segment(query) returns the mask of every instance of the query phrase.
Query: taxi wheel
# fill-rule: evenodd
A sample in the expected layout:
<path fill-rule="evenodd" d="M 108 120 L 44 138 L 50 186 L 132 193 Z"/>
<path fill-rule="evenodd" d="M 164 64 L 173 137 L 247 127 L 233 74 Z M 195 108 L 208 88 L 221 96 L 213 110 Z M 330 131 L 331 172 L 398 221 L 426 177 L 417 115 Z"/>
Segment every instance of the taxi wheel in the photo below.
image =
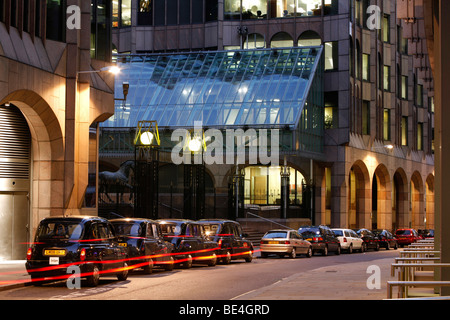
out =
<path fill-rule="evenodd" d="M 119 273 L 117 274 L 117 278 L 119 281 L 123 281 L 127 280 L 128 274 L 128 265 L 125 261 L 123 265 L 123 270 Z"/>
<path fill-rule="evenodd" d="M 170 257 L 170 259 L 167 264 L 164 265 L 164 269 L 167 271 L 172 271 L 174 268 L 174 261 L 173 257 Z"/>
<path fill-rule="evenodd" d="M 253 259 L 253 247 L 249 252 L 247 257 L 245 258 L 245 262 L 250 263 Z"/>
<path fill-rule="evenodd" d="M 149 259 L 149 261 L 147 265 L 143 267 L 145 273 L 147 274 L 151 274 L 153 270 L 153 265 L 154 267 L 153 260 L 151 259 Z"/>
<path fill-rule="evenodd" d="M 228 250 L 225 255 L 222 259 L 222 263 L 228 265 L 226 264 L 230 264 L 232 257 L 231 259 L 231 254 Z"/>
<path fill-rule="evenodd" d="M 99 283 L 100 276 L 100 272 L 98 266 L 94 265 L 92 270 L 92 274 L 91 275 L 87 277 L 87 285 L 91 287 L 96 287 Z"/>
<path fill-rule="evenodd" d="M 183 268 L 186 269 L 187 269 L 191 268 L 193 263 L 193 259 L 191 255 L 188 255 L 185 262 L 182 265 Z"/>
<path fill-rule="evenodd" d="M 215 253 L 214 252 L 212 259 L 209 261 L 208 266 L 216 266 L 217 262 L 217 257 Z"/>

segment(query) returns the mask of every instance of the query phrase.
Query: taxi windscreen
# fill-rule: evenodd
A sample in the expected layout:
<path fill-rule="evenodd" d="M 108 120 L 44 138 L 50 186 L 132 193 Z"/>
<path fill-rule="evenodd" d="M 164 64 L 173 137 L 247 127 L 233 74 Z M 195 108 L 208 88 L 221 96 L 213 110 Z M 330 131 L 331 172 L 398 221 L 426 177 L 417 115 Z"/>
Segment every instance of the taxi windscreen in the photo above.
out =
<path fill-rule="evenodd" d="M 117 235 L 126 236 L 139 237 L 141 236 L 143 232 L 143 228 L 141 223 L 125 222 L 123 223 L 113 222 L 113 225 Z"/>
<path fill-rule="evenodd" d="M 36 241 L 51 240 L 80 240 L 82 236 L 83 226 L 79 222 L 67 221 L 59 221 L 57 222 L 41 222 L 37 231 L 36 236 Z"/>

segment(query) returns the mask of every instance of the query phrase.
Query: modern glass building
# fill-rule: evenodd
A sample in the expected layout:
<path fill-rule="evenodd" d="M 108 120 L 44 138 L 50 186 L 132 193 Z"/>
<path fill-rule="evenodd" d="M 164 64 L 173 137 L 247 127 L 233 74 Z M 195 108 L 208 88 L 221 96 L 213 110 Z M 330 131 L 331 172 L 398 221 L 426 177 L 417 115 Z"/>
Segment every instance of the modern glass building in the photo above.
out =
<path fill-rule="evenodd" d="M 254 128 L 279 128 L 281 135 L 280 168 L 260 167 L 247 161 L 239 166 L 207 166 L 210 184 L 216 192 L 216 208 L 230 208 L 234 202 L 235 188 L 232 183 L 237 175 L 243 176 L 240 196 L 244 195 L 242 202 L 252 206 L 252 212 L 267 217 L 280 210 L 282 194 L 281 174 L 285 158 L 289 173 L 290 206 L 300 203 L 302 207 L 290 217 L 307 217 L 314 222 L 338 227 L 395 229 L 399 227 L 434 228 L 433 77 L 426 73 L 426 62 L 418 45 L 414 42 L 415 32 L 407 22 L 397 18 L 397 2 L 385 0 L 190 0 L 168 0 L 148 1 L 119 0 L 113 4 L 113 49 L 132 65 L 137 56 L 155 56 L 165 68 L 156 79 L 162 84 L 150 94 L 138 89 L 138 95 L 132 93 L 126 104 L 116 104 L 116 109 L 135 103 L 135 96 L 151 105 L 148 115 L 166 123 L 163 136 L 174 129 L 199 119 L 206 128 L 239 128 L 245 131 Z M 306 83 L 290 68 L 291 58 L 303 60 L 302 50 L 321 46 L 323 62 Z M 111 156 L 113 149 L 125 148 L 125 139 L 112 139 L 111 131 L 124 132 L 112 127 L 102 127 L 109 135 L 101 135 L 101 170 L 118 169 L 120 163 Z M 207 78 L 199 82 L 199 74 L 218 69 L 215 75 L 223 80 Z M 162 198 L 162 205 L 179 209 L 183 206 Z M 137 115 L 128 118 L 144 116 L 145 102 Z M 252 66 L 254 57 L 265 71 Z M 130 89 L 141 84 L 130 79 Z M 380 26 L 369 23 L 377 17 Z M 248 74 L 256 81 L 249 86 Z M 369 11 L 374 5 L 381 10 Z M 308 185 L 313 192 L 307 196 Z M 184 181 L 179 174 L 177 181 Z"/>

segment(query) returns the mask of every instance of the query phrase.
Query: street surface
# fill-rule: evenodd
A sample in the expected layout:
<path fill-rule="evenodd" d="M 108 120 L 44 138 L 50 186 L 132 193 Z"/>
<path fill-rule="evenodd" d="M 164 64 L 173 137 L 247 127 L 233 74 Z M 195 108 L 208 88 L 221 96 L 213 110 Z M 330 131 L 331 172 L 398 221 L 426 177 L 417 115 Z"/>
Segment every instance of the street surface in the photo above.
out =
<path fill-rule="evenodd" d="M 375 265 L 378 259 L 393 259 L 399 256 L 399 250 L 388 250 L 382 249 L 378 252 L 372 251 L 358 253 L 323 256 L 316 254 L 310 259 L 300 256 L 295 259 L 281 258 L 273 256 L 265 259 L 259 258 L 259 253 L 254 253 L 255 257 L 251 263 L 247 263 L 242 260 L 237 260 L 228 265 L 219 264 L 214 267 L 195 265 L 190 269 L 176 269 L 170 272 L 156 267 L 151 275 L 144 274 L 140 269 L 131 272 L 126 281 L 117 281 L 115 276 L 101 278 L 99 286 L 92 288 L 84 286 L 83 280 L 81 289 L 68 289 L 65 282 L 58 282 L 37 286 L 27 286 L 8 290 L 0 292 L 0 300 L 24 300 L 28 299 L 39 300 L 226 300 L 244 298 L 251 292 L 277 283 L 287 278 L 324 267 L 349 265 L 362 262 L 369 262 Z M 298 299 L 303 299 L 307 291 L 299 288 Z M 335 279 L 341 281 L 346 279 Z"/>

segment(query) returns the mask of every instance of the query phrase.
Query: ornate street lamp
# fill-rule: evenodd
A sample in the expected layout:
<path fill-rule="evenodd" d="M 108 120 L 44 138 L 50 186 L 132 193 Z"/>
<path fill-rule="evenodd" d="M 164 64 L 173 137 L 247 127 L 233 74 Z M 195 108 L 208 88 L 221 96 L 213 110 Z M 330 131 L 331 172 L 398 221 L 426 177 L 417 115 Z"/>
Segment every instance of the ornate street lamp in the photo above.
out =
<path fill-rule="evenodd" d="M 135 182 L 134 186 L 135 200 L 135 216 L 156 219 L 158 218 L 158 192 L 159 170 L 159 154 L 160 140 L 157 121 L 139 121 L 137 126 L 134 140 L 135 152 Z"/>
<path fill-rule="evenodd" d="M 194 219 L 201 219 L 205 217 L 205 167 L 203 159 L 203 154 L 206 150 L 206 141 L 203 129 L 196 129 L 192 132 L 188 132 L 185 141 L 184 150 L 189 152 L 189 160 L 184 165 L 184 212 L 185 218 Z"/>

